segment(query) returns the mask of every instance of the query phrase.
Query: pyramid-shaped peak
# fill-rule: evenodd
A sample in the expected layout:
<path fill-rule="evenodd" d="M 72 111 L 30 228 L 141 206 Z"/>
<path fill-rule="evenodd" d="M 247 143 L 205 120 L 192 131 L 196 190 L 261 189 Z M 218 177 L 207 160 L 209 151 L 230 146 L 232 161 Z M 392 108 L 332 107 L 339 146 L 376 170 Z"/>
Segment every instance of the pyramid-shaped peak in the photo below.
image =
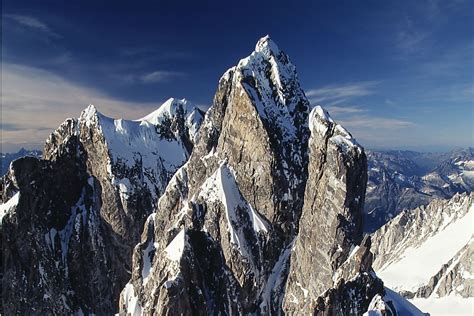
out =
<path fill-rule="evenodd" d="M 92 104 L 90 104 L 81 112 L 80 119 L 87 121 L 91 119 L 98 114 L 100 114 L 97 110 L 95 106 Z"/>
<path fill-rule="evenodd" d="M 263 36 L 265 37 L 260 38 L 256 45 L 255 50 L 256 52 L 260 52 L 265 54 L 269 54 L 276 55 L 280 52 L 280 50 L 275 42 L 271 39 L 269 35 Z"/>
<path fill-rule="evenodd" d="M 171 117 L 175 116 L 177 112 L 177 108 L 181 106 L 181 107 L 185 114 L 194 110 L 195 106 L 185 99 L 170 98 L 167 100 L 154 111 L 146 116 L 139 119 L 138 121 L 147 121 L 152 124 L 157 124 L 163 120 L 166 116 Z"/>

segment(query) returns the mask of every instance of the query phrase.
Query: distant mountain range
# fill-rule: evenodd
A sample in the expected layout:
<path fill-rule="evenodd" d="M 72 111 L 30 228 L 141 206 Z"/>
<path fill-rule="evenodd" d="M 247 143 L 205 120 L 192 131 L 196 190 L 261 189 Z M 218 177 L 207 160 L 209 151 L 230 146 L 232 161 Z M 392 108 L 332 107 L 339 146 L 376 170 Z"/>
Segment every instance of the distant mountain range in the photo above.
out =
<path fill-rule="evenodd" d="M 38 150 L 28 150 L 24 148 L 21 148 L 18 152 L 14 153 L 0 153 L 1 167 L 1 176 L 5 175 L 6 171 L 7 172 L 11 162 L 19 158 L 27 156 L 35 157 L 40 158 L 42 154 L 42 152 Z"/>
<path fill-rule="evenodd" d="M 474 191 L 474 148 L 470 148 L 459 149 L 446 153 L 425 153 L 406 151 L 367 152 L 368 162 L 368 179 L 365 206 L 365 231 L 373 232 L 405 209 L 413 209 L 421 205 L 425 205 L 437 198 L 447 199 L 458 193 Z"/>

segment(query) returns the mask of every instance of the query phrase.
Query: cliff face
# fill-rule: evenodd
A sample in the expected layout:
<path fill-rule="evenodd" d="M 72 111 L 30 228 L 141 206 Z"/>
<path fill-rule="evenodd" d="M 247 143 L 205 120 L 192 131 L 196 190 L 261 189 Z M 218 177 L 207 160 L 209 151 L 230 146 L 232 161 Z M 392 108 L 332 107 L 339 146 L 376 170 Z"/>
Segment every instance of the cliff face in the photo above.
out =
<path fill-rule="evenodd" d="M 10 205 L 2 214 L 3 270 L 3 309 L 5 313 L 69 314 L 77 312 L 107 314 L 117 310 L 119 293 L 130 276 L 132 248 L 139 240 L 142 227 L 172 175 L 186 160 L 192 149 L 194 138 L 201 121 L 201 111 L 192 108 L 186 101 L 170 99 L 158 111 L 139 121 L 113 120 L 101 114 L 92 105 L 84 110 L 78 119 L 68 119 L 47 139 L 44 150 L 44 159 L 26 158 L 15 161 L 1 183 L 3 205 Z"/>
<path fill-rule="evenodd" d="M 205 117 L 196 146 L 188 162 L 175 174 L 158 203 L 157 212 L 149 217 L 140 243 L 134 248 L 132 278 L 121 293 L 121 312 L 133 314 L 248 314 L 252 313 L 277 314 L 315 313 L 322 315 L 359 315 L 367 311 L 372 298 L 377 294 L 385 307 L 383 284 L 371 271 L 370 239 L 362 240 L 362 214 L 367 176 L 366 158 L 362 147 L 319 106 L 312 109 L 299 85 L 295 69 L 288 57 L 266 36 L 257 43 L 255 51 L 222 76 L 212 105 Z"/>

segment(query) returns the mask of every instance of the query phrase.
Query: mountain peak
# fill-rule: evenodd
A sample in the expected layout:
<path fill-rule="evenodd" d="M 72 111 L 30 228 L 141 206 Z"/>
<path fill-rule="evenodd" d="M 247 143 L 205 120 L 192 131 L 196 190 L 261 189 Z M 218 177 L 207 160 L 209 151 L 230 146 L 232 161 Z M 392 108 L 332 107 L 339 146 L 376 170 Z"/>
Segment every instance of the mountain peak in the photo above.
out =
<path fill-rule="evenodd" d="M 154 111 L 151 113 L 137 120 L 138 121 L 146 121 L 150 123 L 155 125 L 162 121 L 165 116 L 172 117 L 176 114 L 177 109 L 181 106 L 185 114 L 194 110 L 194 106 L 190 102 L 185 99 L 179 99 L 171 97 L 167 100 Z"/>
<path fill-rule="evenodd" d="M 260 38 L 256 45 L 255 50 L 256 52 L 260 52 L 265 54 L 266 55 L 277 55 L 280 51 L 280 50 L 276 44 L 270 37 L 271 36 L 267 35 L 261 38 Z"/>
<path fill-rule="evenodd" d="M 102 115 L 96 108 L 93 104 L 89 104 L 81 113 L 79 119 L 79 120 L 87 122 L 92 122 L 96 116 Z"/>

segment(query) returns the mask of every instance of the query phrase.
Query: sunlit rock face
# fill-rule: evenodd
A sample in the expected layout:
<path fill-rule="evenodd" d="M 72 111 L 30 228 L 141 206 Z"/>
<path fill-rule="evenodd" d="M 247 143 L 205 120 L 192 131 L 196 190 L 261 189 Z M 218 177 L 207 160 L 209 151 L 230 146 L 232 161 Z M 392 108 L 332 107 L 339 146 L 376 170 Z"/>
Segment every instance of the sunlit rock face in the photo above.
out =
<path fill-rule="evenodd" d="M 364 150 L 344 128 L 332 120 L 322 107 L 311 108 L 299 84 L 295 68 L 285 53 L 267 36 L 257 42 L 254 52 L 229 70 L 221 77 L 213 104 L 206 115 L 196 144 L 189 160 L 174 176 L 160 199 L 155 213 L 149 217 L 140 243 L 134 248 L 132 277 L 120 296 L 120 308 L 123 313 L 139 314 L 284 314 L 314 313 L 324 315 L 360 315 L 367 311 L 371 301 L 377 294 L 385 307 L 385 291 L 382 283 L 374 274 L 371 267 L 370 239 L 362 239 L 362 215 L 367 177 L 367 164 Z"/>

